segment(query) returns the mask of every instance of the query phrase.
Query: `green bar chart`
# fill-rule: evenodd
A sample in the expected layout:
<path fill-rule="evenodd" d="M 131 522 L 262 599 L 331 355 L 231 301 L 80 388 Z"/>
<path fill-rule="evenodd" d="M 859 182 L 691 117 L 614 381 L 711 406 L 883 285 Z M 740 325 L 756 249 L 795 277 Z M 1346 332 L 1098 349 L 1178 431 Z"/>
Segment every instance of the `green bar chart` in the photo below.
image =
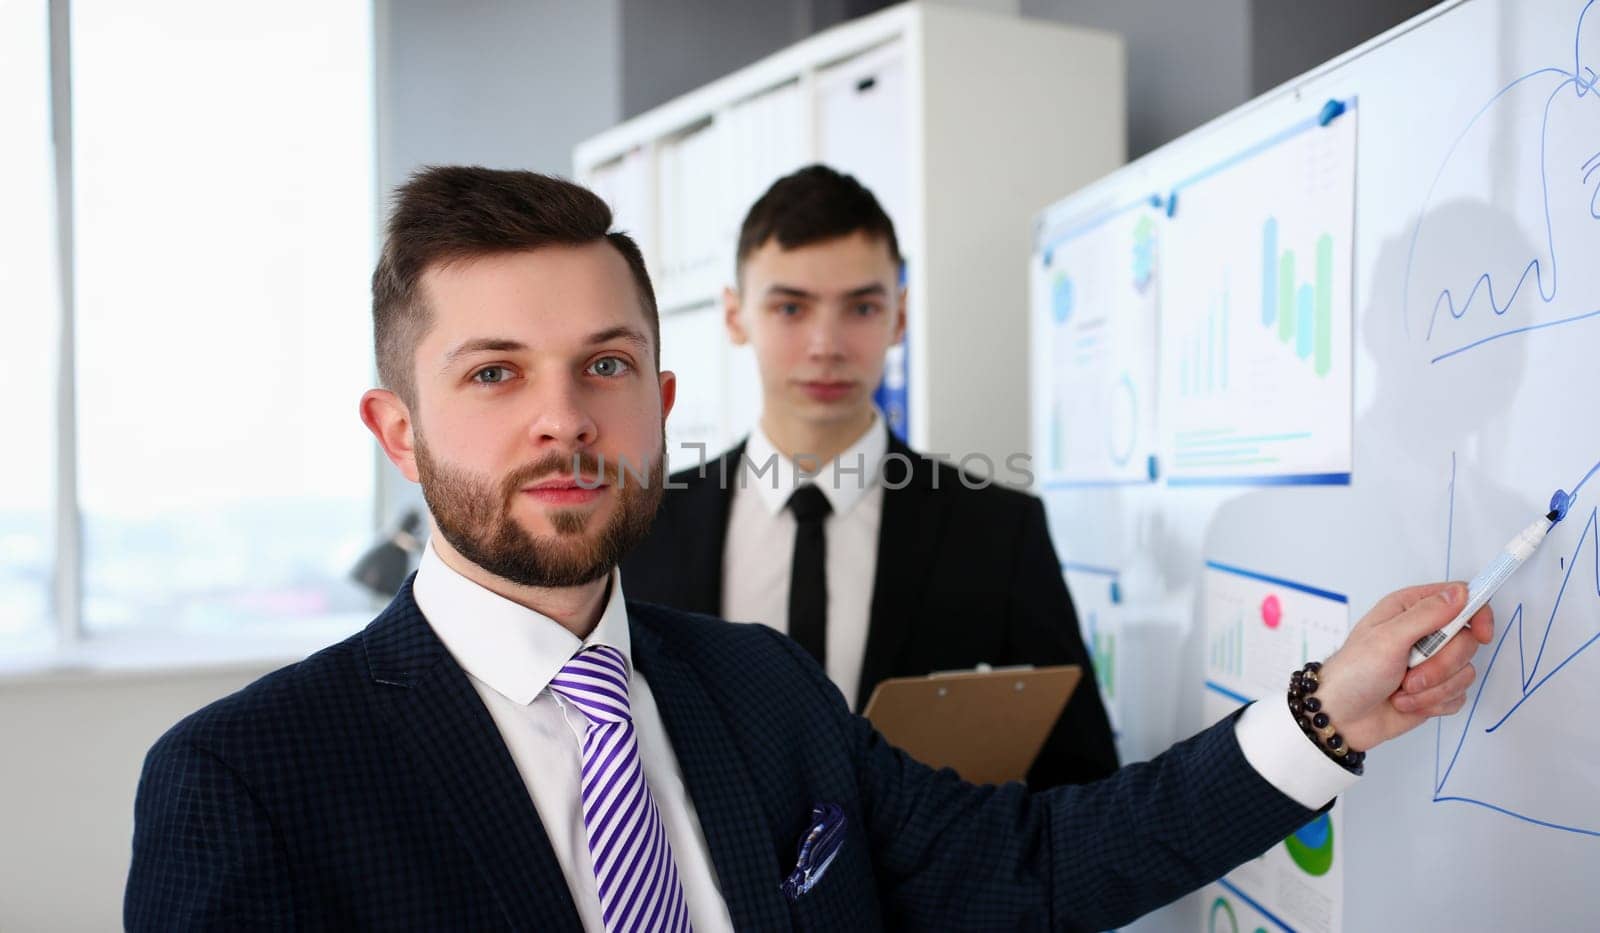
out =
<path fill-rule="evenodd" d="M 1303 282 L 1296 279 L 1298 265 L 1295 251 L 1290 248 L 1279 249 L 1279 221 L 1274 215 L 1264 221 L 1262 233 L 1263 306 L 1263 325 L 1274 330 L 1282 343 L 1293 347 L 1296 356 L 1310 364 L 1318 377 L 1325 377 L 1332 371 L 1333 351 L 1333 237 L 1324 231 L 1316 240 L 1312 280 Z"/>
<path fill-rule="evenodd" d="M 1115 697 L 1116 692 L 1115 664 L 1116 654 L 1116 637 L 1114 632 L 1101 631 L 1096 625 L 1093 631 L 1091 650 L 1092 662 L 1098 682 L 1107 695 Z"/>
<path fill-rule="evenodd" d="M 1224 624 L 1220 629 L 1212 632 L 1210 643 L 1210 664 L 1213 671 L 1238 677 L 1242 677 L 1244 673 L 1244 618 L 1241 612 L 1232 622 Z"/>

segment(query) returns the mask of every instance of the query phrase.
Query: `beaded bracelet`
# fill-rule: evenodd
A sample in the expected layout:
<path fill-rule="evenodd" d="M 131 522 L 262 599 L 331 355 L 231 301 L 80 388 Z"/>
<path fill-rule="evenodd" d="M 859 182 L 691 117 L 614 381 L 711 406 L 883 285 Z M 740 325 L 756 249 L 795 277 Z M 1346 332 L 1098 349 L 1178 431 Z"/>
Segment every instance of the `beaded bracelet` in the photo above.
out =
<path fill-rule="evenodd" d="M 1365 752 L 1350 748 L 1333 726 L 1327 713 L 1323 711 L 1321 699 L 1313 695 L 1320 683 L 1320 662 L 1312 661 L 1292 674 L 1288 692 L 1289 709 L 1307 736 L 1336 763 L 1358 776 L 1364 773 Z"/>

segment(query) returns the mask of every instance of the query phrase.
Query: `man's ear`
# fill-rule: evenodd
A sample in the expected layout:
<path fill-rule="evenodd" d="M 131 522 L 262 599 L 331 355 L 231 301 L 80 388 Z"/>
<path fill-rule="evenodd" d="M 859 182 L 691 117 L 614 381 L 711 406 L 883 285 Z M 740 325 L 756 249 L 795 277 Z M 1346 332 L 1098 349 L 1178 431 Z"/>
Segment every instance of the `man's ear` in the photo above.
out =
<path fill-rule="evenodd" d="M 749 342 L 749 337 L 740 316 L 741 308 L 741 303 L 739 294 L 734 287 L 725 287 L 722 296 L 725 326 L 731 343 L 737 346 L 743 346 Z"/>
<path fill-rule="evenodd" d="M 664 370 L 659 373 L 659 378 L 663 425 L 665 424 L 675 402 L 676 388 L 676 381 L 675 372 Z"/>
<path fill-rule="evenodd" d="M 362 397 L 360 403 L 360 418 L 375 437 L 389 459 L 410 482 L 419 482 L 414 449 L 413 421 L 407 405 L 394 393 L 386 389 L 369 389 Z"/>

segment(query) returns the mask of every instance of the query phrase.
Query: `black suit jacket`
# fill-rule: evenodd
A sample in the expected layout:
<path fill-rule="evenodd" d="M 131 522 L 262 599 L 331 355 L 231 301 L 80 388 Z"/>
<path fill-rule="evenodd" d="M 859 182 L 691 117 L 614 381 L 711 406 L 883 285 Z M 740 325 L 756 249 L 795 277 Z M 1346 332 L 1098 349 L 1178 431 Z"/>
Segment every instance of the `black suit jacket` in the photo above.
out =
<path fill-rule="evenodd" d="M 1019 784 L 977 787 L 919 765 L 889 746 L 846 706 L 821 669 L 793 643 L 769 629 L 629 603 L 633 661 L 651 687 L 701 824 L 719 888 L 737 929 L 762 931 L 903 929 L 1096 930 L 1111 928 L 1197 887 L 1270 847 L 1314 816 L 1261 779 L 1243 757 L 1230 719 L 1106 781 L 1033 795 Z M 130 930 L 579 930 L 574 904 L 534 805 L 486 707 L 415 604 L 410 583 L 366 630 L 190 716 L 161 738 L 148 755 L 139 788 L 124 918 Z M 816 803 L 838 804 L 847 820 L 839 854 L 812 890 L 791 902 L 779 891 Z"/>
<path fill-rule="evenodd" d="M 1038 498 L 997 485 L 970 488 L 955 467 L 918 455 L 891 435 L 883 476 L 885 487 L 866 650 L 857 695 L 858 712 L 881 680 L 988 664 L 1082 664 L 1085 675 L 1030 772 L 1028 783 L 1036 789 L 1099 779 L 1118 766 L 1110 725 Z M 721 617 L 722 576 L 728 516 L 737 485 L 772 481 L 740 467 L 743 443 L 713 462 L 674 474 L 648 539 L 623 561 L 623 585 L 628 597 Z"/>

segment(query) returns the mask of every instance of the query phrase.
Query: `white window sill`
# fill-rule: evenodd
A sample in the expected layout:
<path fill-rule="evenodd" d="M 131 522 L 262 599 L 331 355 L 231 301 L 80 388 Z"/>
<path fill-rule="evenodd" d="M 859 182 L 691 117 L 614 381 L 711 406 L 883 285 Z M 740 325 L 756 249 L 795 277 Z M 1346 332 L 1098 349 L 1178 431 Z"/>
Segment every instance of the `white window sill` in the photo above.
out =
<path fill-rule="evenodd" d="M 31 683 L 54 683 L 85 679 L 136 679 L 193 676 L 231 672 L 267 672 L 302 659 L 357 632 L 371 621 L 372 614 L 350 614 L 339 617 L 230 632 L 190 632 L 167 629 L 138 629 L 97 635 L 71 645 L 53 645 L 0 653 L 0 687 Z"/>

